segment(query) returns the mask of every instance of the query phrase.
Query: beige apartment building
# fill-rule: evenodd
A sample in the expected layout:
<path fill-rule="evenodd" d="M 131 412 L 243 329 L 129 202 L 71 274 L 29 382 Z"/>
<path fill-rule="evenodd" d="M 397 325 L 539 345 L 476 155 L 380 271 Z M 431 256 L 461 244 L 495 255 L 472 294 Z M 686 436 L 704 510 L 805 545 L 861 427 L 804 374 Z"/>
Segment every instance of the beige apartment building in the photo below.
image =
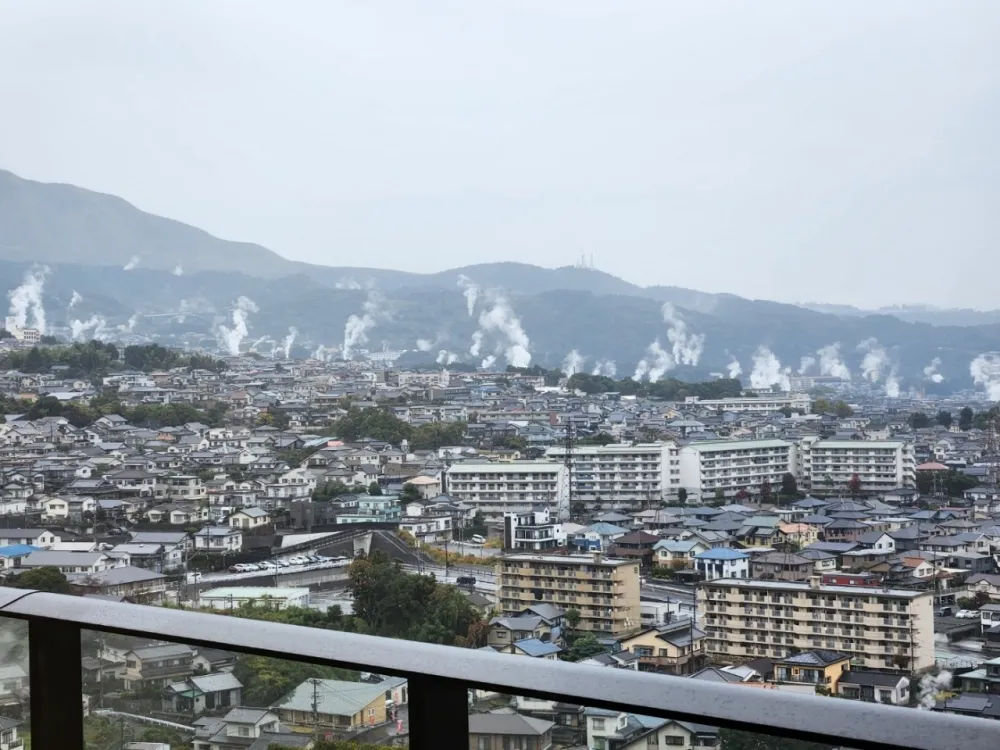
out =
<path fill-rule="evenodd" d="M 815 576 L 808 582 L 765 581 L 748 579 L 720 579 L 699 584 L 697 591 L 697 612 L 707 634 L 705 647 L 709 656 L 727 660 L 786 656 L 794 652 L 819 648 L 841 652 L 852 656 L 853 665 L 874 669 L 896 668 L 919 671 L 934 665 L 933 597 L 932 592 L 822 585 Z"/>
<path fill-rule="evenodd" d="M 601 635 L 621 635 L 641 629 L 639 567 L 636 562 L 607 558 L 596 552 L 592 555 L 549 555 L 515 554 L 500 556 L 497 563 L 498 605 L 503 616 L 515 616 L 531 605 L 540 602 L 552 604 L 565 610 L 574 609 L 580 612 L 581 618 L 577 629 Z"/>

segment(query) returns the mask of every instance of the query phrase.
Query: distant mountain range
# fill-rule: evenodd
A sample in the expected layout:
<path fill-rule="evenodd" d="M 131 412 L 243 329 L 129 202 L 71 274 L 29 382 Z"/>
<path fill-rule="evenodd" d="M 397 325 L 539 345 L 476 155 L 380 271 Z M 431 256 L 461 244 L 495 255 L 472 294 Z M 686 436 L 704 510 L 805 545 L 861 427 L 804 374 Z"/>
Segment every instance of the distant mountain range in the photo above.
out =
<path fill-rule="evenodd" d="M 417 339 L 428 351 L 407 355 L 411 362 L 430 361 L 443 349 L 472 362 L 494 353 L 499 340 L 501 363 L 511 339 L 499 331 L 512 320 L 498 313 L 477 357 L 468 354 L 481 312 L 492 308 L 487 289 L 502 293 L 529 340 L 532 363 L 556 367 L 573 348 L 587 359 L 583 369 L 591 369 L 598 359 L 616 361 L 620 375 L 629 374 L 654 339 L 671 349 L 660 308 L 665 301 L 674 305 L 692 335 L 705 335 L 704 351 L 697 364 L 678 366 L 678 377 L 702 377 L 725 370 L 735 357 L 747 374 L 758 346 L 768 346 L 784 365 L 798 371 L 801 359 L 836 341 L 856 379 L 865 353 L 857 345 L 874 336 L 886 352 L 885 374 L 894 366 L 903 382 L 942 392 L 970 386 L 969 362 L 979 354 L 1000 349 L 1000 311 L 946 310 L 917 306 L 868 311 L 847 306 L 812 304 L 794 305 L 663 286 L 640 287 L 598 270 L 570 267 L 551 269 L 509 262 L 481 264 L 429 274 L 365 268 L 320 266 L 290 261 L 259 245 L 221 240 L 193 227 L 141 211 L 120 198 L 67 185 L 33 182 L 0 170 L 0 285 L 9 290 L 19 286 L 27 269 L 39 262 L 50 267 L 43 297 L 50 326 L 102 317 L 108 327 L 123 326 L 137 312 L 144 316 L 186 312 L 186 317 L 138 317 L 135 330 L 170 342 L 185 333 L 211 343 L 220 324 L 231 325 L 231 309 L 241 295 L 253 300 L 260 311 L 248 315 L 247 343 L 265 336 L 281 340 L 292 325 L 299 330 L 298 344 L 309 349 L 340 345 L 351 314 L 366 324 L 367 348 L 417 349 Z M 472 317 L 458 281 L 464 276 L 483 290 Z M 923 370 L 940 357 L 941 384 L 928 381 Z M 69 307 L 74 290 L 84 299 Z"/>

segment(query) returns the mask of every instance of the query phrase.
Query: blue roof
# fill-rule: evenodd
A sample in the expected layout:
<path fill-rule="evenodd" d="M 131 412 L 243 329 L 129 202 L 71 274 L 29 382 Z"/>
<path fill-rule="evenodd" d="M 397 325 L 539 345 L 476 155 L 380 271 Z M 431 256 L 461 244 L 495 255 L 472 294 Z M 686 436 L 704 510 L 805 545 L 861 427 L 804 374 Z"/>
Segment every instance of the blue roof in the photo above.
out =
<path fill-rule="evenodd" d="M 559 653 L 562 649 L 556 644 L 549 642 L 544 642 L 535 638 L 530 638 L 514 642 L 513 645 L 525 652 L 528 656 L 535 657 L 541 657 L 555 653 Z"/>
<path fill-rule="evenodd" d="M 0 547 L 0 557 L 18 557 L 27 555 L 41 548 L 25 544 L 18 544 L 16 545 L 12 545 Z"/>
<path fill-rule="evenodd" d="M 586 527 L 578 532 L 579 533 L 593 532 L 601 535 L 605 535 L 621 533 L 622 534 L 627 533 L 628 530 L 612 524 L 603 522 L 598 522 Z"/>
<path fill-rule="evenodd" d="M 727 548 L 712 548 L 694 556 L 698 559 L 723 560 L 732 560 L 745 559 L 750 556 L 746 553 L 738 550 Z"/>

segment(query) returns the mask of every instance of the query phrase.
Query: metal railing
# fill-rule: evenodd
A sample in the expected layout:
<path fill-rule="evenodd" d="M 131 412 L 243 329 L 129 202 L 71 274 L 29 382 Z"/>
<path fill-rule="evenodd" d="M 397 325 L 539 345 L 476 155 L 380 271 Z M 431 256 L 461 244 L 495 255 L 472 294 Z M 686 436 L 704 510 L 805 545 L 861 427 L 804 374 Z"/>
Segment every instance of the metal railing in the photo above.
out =
<path fill-rule="evenodd" d="M 861 702 L 811 697 L 685 678 L 528 658 L 232 617 L 39 592 L 0 588 L 0 615 L 28 621 L 32 747 L 38 750 L 83 750 L 81 635 L 84 628 L 400 677 L 408 680 L 410 745 L 417 750 L 468 750 L 468 689 L 476 689 L 805 740 L 864 750 L 935 750 L 1000 746 L 1000 722 Z"/>

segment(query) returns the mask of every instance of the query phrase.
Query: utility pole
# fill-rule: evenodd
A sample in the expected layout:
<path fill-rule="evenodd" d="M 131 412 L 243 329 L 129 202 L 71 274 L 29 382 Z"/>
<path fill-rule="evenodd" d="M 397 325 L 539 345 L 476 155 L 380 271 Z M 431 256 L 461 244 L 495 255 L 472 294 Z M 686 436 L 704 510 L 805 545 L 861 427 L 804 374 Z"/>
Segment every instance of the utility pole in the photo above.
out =
<path fill-rule="evenodd" d="M 568 521 L 571 516 L 573 507 L 573 454 L 574 446 L 573 423 L 567 420 L 565 431 L 565 452 L 564 461 L 567 471 L 567 506 L 565 518 L 560 517 L 559 521 Z"/>
<path fill-rule="evenodd" d="M 311 681 L 313 690 L 312 703 L 313 736 L 317 741 L 319 737 L 318 716 L 318 679 L 314 677 Z"/>

